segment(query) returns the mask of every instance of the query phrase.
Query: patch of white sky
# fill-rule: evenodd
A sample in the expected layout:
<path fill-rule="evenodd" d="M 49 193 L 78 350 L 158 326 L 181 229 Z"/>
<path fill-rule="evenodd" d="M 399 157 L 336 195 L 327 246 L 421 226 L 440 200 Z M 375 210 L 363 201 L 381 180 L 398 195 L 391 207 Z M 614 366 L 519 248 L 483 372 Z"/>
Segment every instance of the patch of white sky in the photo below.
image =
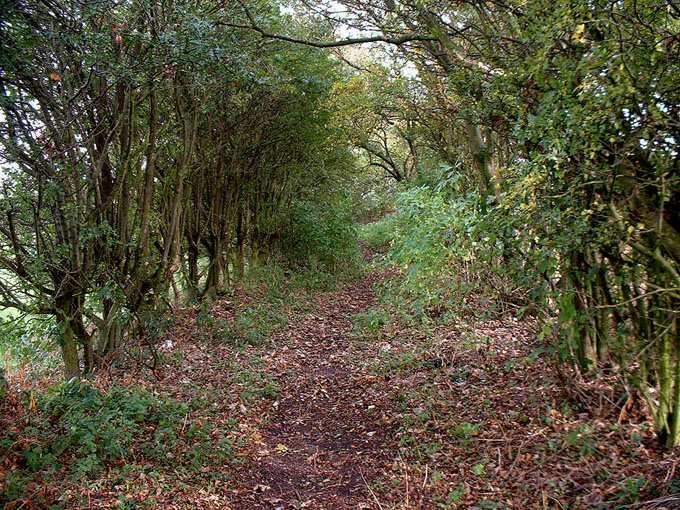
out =
<path fill-rule="evenodd" d="M 7 172 L 11 169 L 17 168 L 16 164 L 6 161 L 4 158 L 0 157 L 0 184 L 4 182 L 8 178 Z M 4 124 L 6 120 L 3 110 L 0 110 L 0 125 Z"/>
<path fill-rule="evenodd" d="M 400 71 L 401 75 L 406 78 L 417 79 L 418 73 L 416 66 L 411 62 L 387 48 L 385 43 L 366 43 L 355 45 L 350 45 L 337 49 L 348 62 L 355 63 L 358 67 L 362 67 L 371 62 L 375 62 L 393 68 L 401 66 Z M 356 19 L 348 12 L 346 7 L 335 1 L 330 0 L 316 3 L 319 9 L 332 16 L 335 34 L 338 40 L 345 39 L 367 37 L 381 35 L 377 29 L 369 27 L 361 27 L 356 23 Z M 281 4 L 281 12 L 297 19 L 310 11 L 307 7 L 293 0 Z"/>

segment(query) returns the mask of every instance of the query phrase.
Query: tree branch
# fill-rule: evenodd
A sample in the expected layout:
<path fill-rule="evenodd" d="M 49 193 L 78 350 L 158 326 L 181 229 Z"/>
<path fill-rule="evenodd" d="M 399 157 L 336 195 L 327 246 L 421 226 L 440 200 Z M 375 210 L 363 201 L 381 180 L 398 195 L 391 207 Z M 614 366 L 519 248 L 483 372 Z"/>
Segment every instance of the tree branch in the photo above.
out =
<path fill-rule="evenodd" d="M 421 35 L 414 33 L 409 33 L 401 35 L 397 37 L 389 37 L 382 35 L 363 37 L 329 41 L 313 41 L 269 32 L 258 26 L 253 15 L 244 3 L 239 1 L 250 23 L 249 25 L 234 23 L 223 21 L 218 22 L 219 25 L 254 31 L 258 33 L 264 38 L 272 39 L 319 48 L 329 48 L 376 42 L 381 42 L 398 46 L 402 45 L 409 42 L 422 41 L 437 41 L 437 37 L 426 35 Z"/>
<path fill-rule="evenodd" d="M 312 41 L 279 34 L 270 33 L 259 27 L 254 25 L 247 25 L 225 22 L 218 22 L 218 24 L 234 28 L 245 29 L 260 33 L 263 38 L 273 39 L 298 44 L 319 48 L 330 48 L 369 43 L 376 42 L 381 42 L 398 46 L 409 42 L 424 41 L 437 41 L 435 37 L 416 34 L 405 34 L 398 37 L 386 37 L 381 35 L 357 38 L 352 38 L 330 41 Z"/>

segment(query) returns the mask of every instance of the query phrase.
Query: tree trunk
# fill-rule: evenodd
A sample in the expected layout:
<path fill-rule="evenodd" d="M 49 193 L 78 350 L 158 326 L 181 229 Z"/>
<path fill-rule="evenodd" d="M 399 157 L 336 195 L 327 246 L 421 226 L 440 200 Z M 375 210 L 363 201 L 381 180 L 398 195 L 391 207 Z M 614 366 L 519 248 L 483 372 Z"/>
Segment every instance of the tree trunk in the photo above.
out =
<path fill-rule="evenodd" d="M 62 357 L 64 365 L 64 380 L 79 379 L 81 374 L 79 357 L 78 352 L 78 344 L 72 322 L 72 298 L 66 297 L 57 299 L 56 308 L 57 306 L 57 319 L 61 333 L 61 345 Z"/>
<path fill-rule="evenodd" d="M 674 403 L 672 415 L 670 421 L 670 433 L 666 445 L 668 448 L 672 448 L 680 444 L 680 331 L 678 331 L 677 322 L 675 320 L 672 333 L 675 343 L 675 379 L 674 383 L 675 387 L 674 396 Z"/>

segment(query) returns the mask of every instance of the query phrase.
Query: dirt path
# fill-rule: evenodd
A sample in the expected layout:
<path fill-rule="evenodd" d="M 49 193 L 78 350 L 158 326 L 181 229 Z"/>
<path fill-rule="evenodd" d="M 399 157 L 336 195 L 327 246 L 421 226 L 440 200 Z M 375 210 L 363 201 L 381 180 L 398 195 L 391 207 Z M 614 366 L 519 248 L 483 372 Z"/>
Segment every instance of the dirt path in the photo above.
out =
<path fill-rule="evenodd" d="M 315 310 L 289 325 L 275 340 L 277 347 L 268 358 L 269 371 L 275 373 L 280 394 L 273 406 L 273 413 L 261 433 L 261 441 L 252 459 L 241 470 L 244 489 L 233 503 L 235 508 L 312 508 L 317 509 L 378 508 L 368 485 L 382 459 L 389 457 L 384 445 L 390 432 L 386 422 L 388 401 L 385 397 L 384 381 L 370 374 L 351 358 L 353 352 L 348 337 L 352 328 L 351 316 L 368 309 L 375 301 L 370 280 L 361 280 L 339 291 L 315 295 Z"/>
<path fill-rule="evenodd" d="M 374 280 L 387 276 L 374 273 L 335 292 L 315 293 L 313 311 L 293 317 L 264 356 L 267 373 L 276 380 L 280 392 L 262 423 L 244 466 L 237 468 L 235 495 L 229 498 L 233 509 L 343 509 L 530 508 L 606 508 L 638 501 L 639 493 L 625 488 L 642 475 L 650 481 L 647 498 L 672 493 L 660 480 L 673 480 L 677 459 L 656 450 L 650 430 L 641 428 L 645 416 L 628 416 L 625 423 L 619 418 L 615 433 L 611 427 L 620 411 L 613 406 L 581 406 L 564 389 L 531 320 L 518 321 L 514 316 L 458 321 L 426 332 L 389 322 L 376 337 L 363 341 L 352 337 L 352 317 L 377 306 L 373 288 Z M 632 433 L 640 440 L 634 451 L 628 445 Z M 582 396 L 592 390 L 583 386 Z"/>
<path fill-rule="evenodd" d="M 142 508 L 170 510 L 326 509 L 421 510 L 476 508 L 546 509 L 551 508 L 678 508 L 680 479 L 677 453 L 659 450 L 646 415 L 634 407 L 616 408 L 613 390 L 581 383 L 576 398 L 564 389 L 564 380 L 536 333 L 536 323 L 512 317 L 462 319 L 426 330 L 389 321 L 376 331 L 366 331 L 355 337 L 352 319 L 359 313 L 379 307 L 373 289 L 375 281 L 391 275 L 373 273 L 334 292 L 316 292 L 285 300 L 286 322 L 267 343 L 234 345 L 231 329 L 224 330 L 224 324 L 234 322 L 236 303 L 250 311 L 264 298 L 246 292 L 215 302 L 207 316 L 196 308 L 179 310 L 163 356 L 165 362 L 155 374 L 145 370 L 115 374 L 116 384 L 142 385 L 188 407 L 172 452 L 180 459 L 195 447 L 201 464 L 164 462 L 142 455 L 114 465 L 87 483 L 51 483 L 32 493 L 37 503 L 20 502 L 22 508 L 49 508 L 43 502 L 59 503 L 61 508 Z M 229 444 L 229 455 L 212 457 L 216 444 Z M 197 444 L 188 436 L 204 429 L 210 439 Z M 607 401 L 591 399 L 610 390 Z M 13 424 L 14 416 L 7 413 L 6 424 Z M 651 505 L 637 505 L 644 497 Z"/>

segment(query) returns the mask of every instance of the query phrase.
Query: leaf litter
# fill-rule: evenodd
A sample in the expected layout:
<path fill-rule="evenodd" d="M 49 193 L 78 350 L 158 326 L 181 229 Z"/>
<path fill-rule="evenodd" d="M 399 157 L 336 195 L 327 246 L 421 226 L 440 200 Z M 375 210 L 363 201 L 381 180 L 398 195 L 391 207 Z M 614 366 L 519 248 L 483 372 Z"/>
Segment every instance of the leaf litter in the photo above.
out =
<path fill-rule="evenodd" d="M 126 459 L 134 467 L 122 482 L 114 465 L 86 484 L 56 479 L 39 483 L 14 508 L 40 508 L 46 500 L 70 508 L 378 509 L 497 508 L 680 508 L 680 473 L 677 452 L 665 452 L 656 445 L 646 412 L 634 398 L 616 402 L 614 389 L 566 379 L 536 336 L 536 323 L 511 317 L 481 321 L 462 321 L 427 332 L 389 321 L 375 338 L 358 336 L 352 317 L 378 306 L 373 284 L 393 274 L 373 272 L 336 290 L 314 292 L 303 307 L 285 307 L 286 321 L 261 345 L 240 345 L 205 337 L 197 309 L 175 310 L 175 325 L 166 337 L 162 354 L 166 363 L 153 372 L 124 366 L 115 373 L 100 373 L 95 383 L 103 388 L 112 383 L 143 386 L 158 394 L 191 404 L 180 433 L 185 434 L 191 425 L 207 423 L 226 431 L 234 446 L 234 458 L 219 465 L 205 465 L 195 472 L 158 466 L 146 458 Z M 262 297 L 242 290 L 213 304 L 209 314 L 233 325 L 239 309 L 250 306 Z M 2 425 L 17 432 L 34 411 L 14 392 L 2 402 Z M 2 478 L 21 462 L 14 444 L 3 458 Z"/>

